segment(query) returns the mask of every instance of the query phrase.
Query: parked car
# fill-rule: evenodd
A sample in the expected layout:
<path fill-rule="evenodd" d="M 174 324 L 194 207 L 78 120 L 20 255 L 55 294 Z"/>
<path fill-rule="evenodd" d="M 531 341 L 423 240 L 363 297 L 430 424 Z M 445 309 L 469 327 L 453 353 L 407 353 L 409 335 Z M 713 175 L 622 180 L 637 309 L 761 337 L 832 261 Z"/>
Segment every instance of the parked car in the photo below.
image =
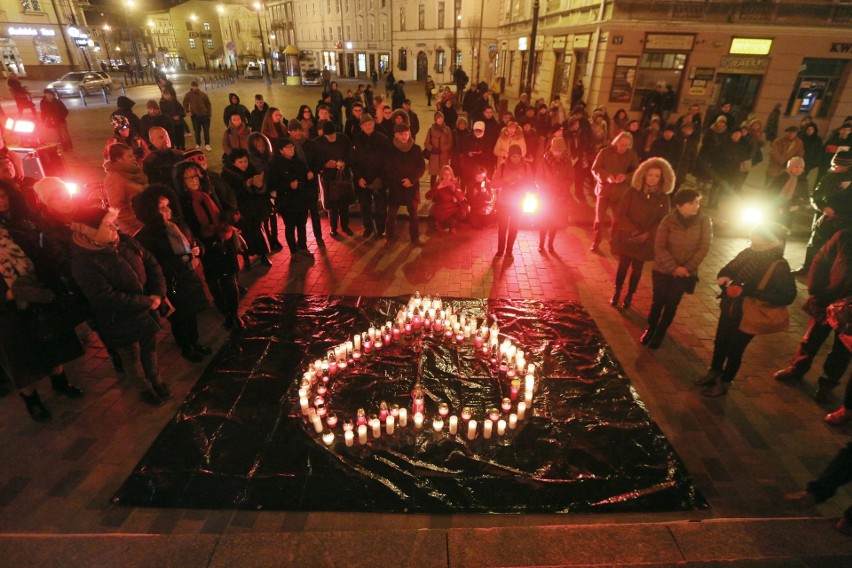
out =
<path fill-rule="evenodd" d="M 107 93 L 112 92 L 112 80 L 107 73 L 100 71 L 83 71 L 67 73 L 58 80 L 48 84 L 47 88 L 54 90 L 59 98 L 66 96 L 79 96 L 81 91 L 86 95 L 97 93 L 102 93 L 105 89 Z"/>
<path fill-rule="evenodd" d="M 302 86 L 322 86 L 322 72 L 317 69 L 309 69 L 302 72 L 301 80 Z"/>
<path fill-rule="evenodd" d="M 244 73 L 244 77 L 247 79 L 259 79 L 263 78 L 263 75 L 260 66 L 256 65 L 250 65 L 252 64 L 246 66 Z"/>

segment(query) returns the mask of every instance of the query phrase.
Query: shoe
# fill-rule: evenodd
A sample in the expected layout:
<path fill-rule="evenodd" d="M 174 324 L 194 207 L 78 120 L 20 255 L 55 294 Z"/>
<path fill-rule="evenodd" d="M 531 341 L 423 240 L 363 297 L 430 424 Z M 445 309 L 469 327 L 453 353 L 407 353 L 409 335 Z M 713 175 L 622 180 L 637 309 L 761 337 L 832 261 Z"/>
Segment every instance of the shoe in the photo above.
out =
<path fill-rule="evenodd" d="M 267 255 L 261 255 L 259 261 L 262 265 L 269 267 L 273 266 L 272 262 L 271 261 L 268 257 Z"/>
<path fill-rule="evenodd" d="M 503 257 L 505 253 L 503 249 L 498 249 L 494 256 L 494 258 L 498 258 Z"/>
<path fill-rule="evenodd" d="M 632 303 L 633 292 L 632 291 L 628 291 L 624 298 L 624 300 L 622 304 L 622 308 L 626 310 L 630 308 Z"/>
<path fill-rule="evenodd" d="M 649 343 L 648 346 L 649 349 L 654 350 L 658 349 L 661 345 L 665 337 L 665 333 L 656 333 Z"/>
<path fill-rule="evenodd" d="M 814 395 L 814 401 L 820 404 L 824 404 L 830 401 L 832 392 L 832 389 L 819 386 L 816 391 Z"/>
<path fill-rule="evenodd" d="M 793 367 L 789 366 L 790 367 L 785 368 L 774 373 L 773 377 L 776 381 L 789 383 L 794 382 L 800 381 L 803 379 L 804 375 Z"/>
<path fill-rule="evenodd" d="M 70 398 L 81 398 L 84 394 L 83 390 L 76 386 L 69 384 L 66 374 L 63 372 L 58 375 L 51 375 L 50 378 L 51 384 L 54 391 L 62 394 Z"/>
<path fill-rule="evenodd" d="M 206 146 L 205 144 L 204 150 L 208 152 L 212 151 L 212 147 L 208 144 Z"/>
<path fill-rule="evenodd" d="M 797 275 L 807 275 L 809 271 L 808 267 L 803 266 L 798 269 L 792 272 L 792 274 Z"/>
<path fill-rule="evenodd" d="M 419 237 L 418 237 L 411 239 L 411 244 L 414 246 L 422 246 L 426 243 Z"/>
<path fill-rule="evenodd" d="M 171 399 L 173 395 L 169 388 L 167 383 L 161 383 L 152 384 L 153 391 L 159 396 L 162 401 L 165 401 Z"/>
<path fill-rule="evenodd" d="M 717 378 L 715 382 L 711 385 L 709 385 L 703 389 L 702 388 L 701 394 L 704 396 L 713 398 L 714 397 L 718 397 L 726 395 L 731 384 L 721 379 L 722 378 Z"/>
<path fill-rule="evenodd" d="M 366 230 L 362 233 L 361 237 L 365 239 L 366 239 L 370 238 L 373 234 L 373 231 L 371 230 Z"/>
<path fill-rule="evenodd" d="M 354 232 L 348 227 L 344 227 L 346 228 L 342 228 L 342 231 L 349 236 L 353 236 L 354 234 Z"/>
<path fill-rule="evenodd" d="M 140 396 L 143 402 L 152 406 L 160 406 L 164 404 L 164 400 L 151 388 L 141 392 Z"/>
<path fill-rule="evenodd" d="M 330 236 L 333 238 L 337 238 L 339 235 L 338 231 L 334 230 L 330 231 Z"/>
<path fill-rule="evenodd" d="M 181 348 L 181 352 L 183 357 L 188 360 L 194 363 L 201 362 L 203 359 L 203 355 L 192 347 Z"/>
<path fill-rule="evenodd" d="M 299 249 L 296 254 L 299 254 L 306 257 L 313 258 L 313 256 L 314 256 L 312 252 L 306 249 Z"/>
<path fill-rule="evenodd" d="M 28 413 L 33 420 L 40 422 L 45 422 L 51 420 L 52 416 L 48 408 L 43 404 L 37 391 L 33 389 L 33 393 L 29 395 L 25 395 L 24 393 L 20 393 L 21 398 L 23 399 Z"/>
<path fill-rule="evenodd" d="M 811 493 L 807 491 L 801 491 L 799 492 L 789 493 L 784 495 L 784 499 L 801 508 L 807 508 L 812 507 L 818 504 L 815 496 Z"/>
<path fill-rule="evenodd" d="M 514 257 L 512 252 L 507 252 L 505 255 L 505 259 L 508 261 L 510 261 L 514 260 Z"/>
<path fill-rule="evenodd" d="M 212 349 L 209 347 L 196 342 L 192 346 L 193 349 L 206 357 L 212 353 Z"/>
<path fill-rule="evenodd" d="M 640 337 L 640 343 L 643 345 L 648 345 L 651 341 L 655 332 L 650 328 L 645 329 Z"/>
<path fill-rule="evenodd" d="M 195 149 L 200 150 L 201 148 L 201 146 L 197 144 L 196 143 Z M 187 136 L 189 136 L 188 133 Z"/>
<path fill-rule="evenodd" d="M 548 252 L 553 253 L 557 252 L 555 250 L 554 243 L 551 242 L 548 246 Z"/>
<path fill-rule="evenodd" d="M 317 237 L 319 238 L 316 238 L 316 243 L 317 247 L 321 248 L 325 248 L 326 246 L 324 241 L 321 237 Z"/>
<path fill-rule="evenodd" d="M 847 412 L 846 408 L 843 405 L 841 408 L 833 412 L 826 415 L 824 419 L 826 423 L 833 425 L 840 425 L 851 420 L 852 420 L 852 412 Z"/>
<path fill-rule="evenodd" d="M 598 253 L 600 252 L 599 248 L 599 244 L 595 243 L 593 243 L 590 247 L 590 252 L 594 253 Z"/>
<path fill-rule="evenodd" d="M 693 384 L 697 386 L 708 386 L 713 384 L 719 376 L 720 374 L 717 370 L 709 369 L 707 374 L 694 380 Z"/>
<path fill-rule="evenodd" d="M 610 298 L 610 302 L 609 302 L 611 306 L 615 307 L 618 305 L 621 289 L 620 287 L 615 287 L 614 290 L 612 297 Z"/>
<path fill-rule="evenodd" d="M 280 251 L 284 248 L 283 244 L 278 241 L 275 240 L 274 239 L 270 245 L 271 250 L 276 251 Z"/>
<path fill-rule="evenodd" d="M 835 525 L 835 530 L 844 535 L 848 537 L 852 536 L 852 525 L 844 518 L 840 518 Z"/>

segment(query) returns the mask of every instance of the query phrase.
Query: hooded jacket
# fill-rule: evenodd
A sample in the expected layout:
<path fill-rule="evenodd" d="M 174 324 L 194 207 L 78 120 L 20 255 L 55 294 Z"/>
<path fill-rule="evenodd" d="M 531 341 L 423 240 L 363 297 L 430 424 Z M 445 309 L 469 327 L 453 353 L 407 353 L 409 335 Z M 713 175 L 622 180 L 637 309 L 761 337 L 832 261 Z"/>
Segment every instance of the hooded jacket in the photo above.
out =
<path fill-rule="evenodd" d="M 245 123 L 242 123 L 238 128 L 228 125 L 223 134 L 222 143 L 222 150 L 226 157 L 229 154 L 235 149 L 248 149 L 248 144 L 249 130 Z"/>
<path fill-rule="evenodd" d="M 228 127 L 232 113 L 237 112 L 243 120 L 243 124 L 248 127 L 250 123 L 250 115 L 248 109 L 240 103 L 240 97 L 235 93 L 229 93 L 228 97 L 229 105 L 224 108 L 223 115 L 224 125 Z M 235 98 L 237 102 L 231 102 Z"/>
<path fill-rule="evenodd" d="M 142 134 L 140 119 L 132 110 L 132 108 L 136 103 L 131 99 L 125 96 L 119 96 L 116 103 L 118 108 L 110 114 L 110 118 L 118 115 L 126 117 L 130 124 L 131 135 L 141 136 Z"/>
<path fill-rule="evenodd" d="M 255 104 L 250 113 L 249 119 L 248 123 L 252 131 L 256 132 L 260 131 L 266 114 L 270 106 L 264 101 L 262 106 L 259 110 Z"/>
<path fill-rule="evenodd" d="M 148 183 L 148 178 L 139 165 L 134 162 L 129 164 L 118 162 L 106 161 L 103 165 L 106 175 L 104 179 L 104 188 L 110 207 L 118 210 L 118 215 L 116 223 L 120 231 L 132 236 L 140 229 L 142 225 L 133 212 L 131 205 L 132 198 L 143 190 Z"/>
<path fill-rule="evenodd" d="M 674 171 L 668 162 L 660 158 L 650 158 L 640 164 L 633 174 L 631 186 L 619 202 L 615 210 L 615 219 L 613 231 L 612 248 L 613 253 L 644 261 L 653 261 L 656 232 L 660 223 L 670 210 L 670 200 L 668 195 L 674 189 L 675 179 Z M 647 172 L 651 169 L 660 169 L 662 176 L 656 190 L 652 192 L 646 192 L 644 182 Z M 644 240 L 636 239 L 640 235 L 644 236 Z"/>

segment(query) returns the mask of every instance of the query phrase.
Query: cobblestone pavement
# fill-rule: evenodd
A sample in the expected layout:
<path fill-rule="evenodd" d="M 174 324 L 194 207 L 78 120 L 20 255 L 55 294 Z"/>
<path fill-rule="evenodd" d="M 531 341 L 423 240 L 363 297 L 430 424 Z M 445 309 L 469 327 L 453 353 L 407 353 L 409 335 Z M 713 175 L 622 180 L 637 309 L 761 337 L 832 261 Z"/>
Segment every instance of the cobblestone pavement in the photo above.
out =
<path fill-rule="evenodd" d="M 249 290 L 243 307 L 262 294 L 288 293 L 390 296 L 419 292 L 454 296 L 531 298 L 577 300 L 590 312 L 626 370 L 636 390 L 677 451 L 711 506 L 707 512 L 586 516 L 446 516 L 263 512 L 125 508 L 111 505 L 110 499 L 180 404 L 181 395 L 155 410 L 139 402 L 130 386 L 115 376 L 103 349 L 92 335 L 87 356 L 69 365 L 69 375 L 88 392 L 81 401 L 54 396 L 45 380 L 39 386 L 55 418 L 45 425 L 30 421 L 16 395 L 0 398 L 0 533 L 213 533 L 379 529 L 391 523 L 396 529 L 458 527 L 521 526 L 739 517 L 837 516 L 851 502 L 852 493 L 844 489 L 829 503 L 804 511 L 789 507 L 782 494 L 799 489 L 824 466 L 849 436 L 849 427 L 830 427 L 821 418 L 840 404 L 840 391 L 824 407 L 812 401 L 819 363 L 800 386 L 776 385 L 770 374 L 787 363 L 805 326 L 803 286 L 792 310 L 792 326 L 789 332 L 757 338 L 749 348 L 741 373 L 726 398 L 702 399 L 690 382 L 709 362 L 718 307 L 714 279 L 717 269 L 747 244 L 731 230 L 717 237 L 702 270 L 696 294 L 685 298 L 665 345 L 655 353 L 640 347 L 638 340 L 650 302 L 650 274 L 645 274 L 631 310 L 616 310 L 608 305 L 616 264 L 605 245 L 602 256 L 588 253 L 590 202 L 576 206 L 571 227 L 558 234 L 555 254 L 537 252 L 537 234 L 527 229 L 520 233 L 513 262 L 491 262 L 496 248 L 495 230 L 462 229 L 455 236 L 435 232 L 422 221 L 426 245 L 411 247 L 404 238 L 387 250 L 376 240 L 326 238 L 327 250 L 316 250 L 310 233 L 308 237 L 316 259 L 291 262 L 287 251 L 272 256 L 273 268 L 256 267 L 240 277 Z M 68 156 L 73 174 L 99 180 L 100 151 L 108 135 L 107 106 L 79 109 L 69 104 L 76 151 Z M 237 87 L 223 87 L 211 93 L 215 109 L 213 145 L 217 149 L 223 126 L 217 119 L 228 91 L 236 90 L 248 104 L 258 91 L 290 117 L 302 101 L 316 99 L 319 91 L 242 82 Z M 179 395 L 189 390 L 204 368 L 183 360 L 170 335 L 163 333 L 159 351 L 164 375 Z M 217 315 L 209 311 L 202 316 L 203 340 L 218 347 L 228 338 Z M 128 90 L 140 111 L 155 92 L 152 86 Z M 803 257 L 803 238 L 795 237 L 788 246 L 788 257 L 796 267 Z M 425 130 L 432 114 L 421 105 L 417 109 Z"/>

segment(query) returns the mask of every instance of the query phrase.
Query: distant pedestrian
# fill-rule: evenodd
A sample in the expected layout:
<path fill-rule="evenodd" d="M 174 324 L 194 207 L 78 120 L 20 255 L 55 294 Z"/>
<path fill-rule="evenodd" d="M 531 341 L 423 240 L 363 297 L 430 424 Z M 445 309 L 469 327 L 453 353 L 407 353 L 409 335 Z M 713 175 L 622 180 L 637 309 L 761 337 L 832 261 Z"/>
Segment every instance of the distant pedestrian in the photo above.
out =
<path fill-rule="evenodd" d="M 202 140 L 201 136 L 202 130 L 204 135 L 204 147 L 205 151 L 212 151 L 210 144 L 210 125 L 212 110 L 212 106 L 210 100 L 206 94 L 199 89 L 199 85 L 197 81 L 192 81 L 190 90 L 186 94 L 183 101 L 183 105 L 190 116 L 192 121 L 196 144 L 196 148 L 200 148 Z"/>
<path fill-rule="evenodd" d="M 60 144 L 63 150 L 70 151 L 73 147 L 67 124 L 67 116 L 69 111 L 63 102 L 57 98 L 55 92 L 50 89 L 45 89 L 43 98 L 40 104 L 40 108 L 42 119 L 42 123 L 45 129 L 55 131 Z"/>

